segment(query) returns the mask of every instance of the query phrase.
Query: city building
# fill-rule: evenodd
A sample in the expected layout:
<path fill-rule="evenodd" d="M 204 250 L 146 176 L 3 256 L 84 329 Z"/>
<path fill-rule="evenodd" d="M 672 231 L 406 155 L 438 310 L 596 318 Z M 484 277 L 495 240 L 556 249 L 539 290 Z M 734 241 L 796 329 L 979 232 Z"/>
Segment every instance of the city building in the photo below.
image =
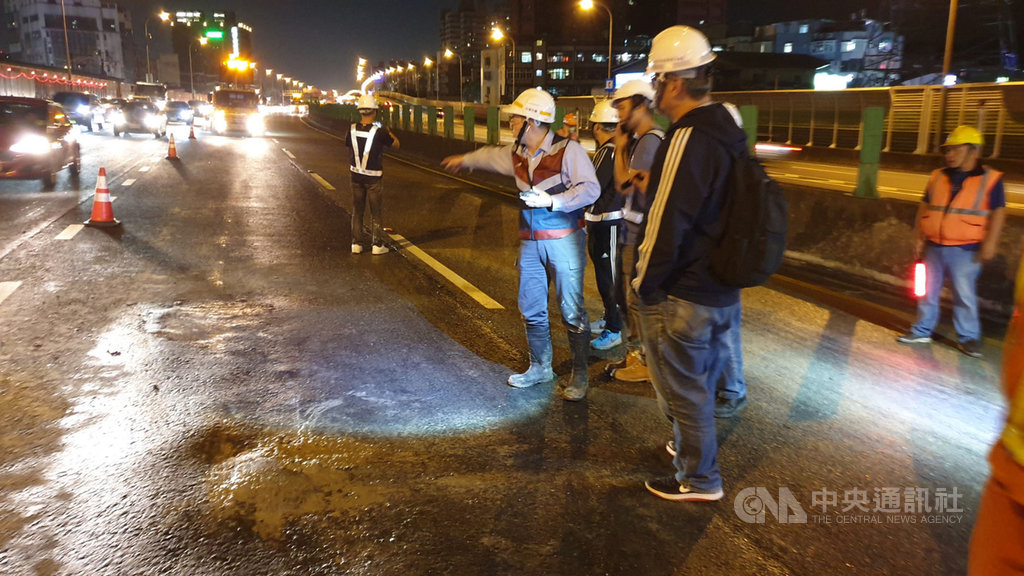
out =
<path fill-rule="evenodd" d="M 225 63 L 231 60 L 253 62 L 252 40 L 253 28 L 239 21 L 233 11 L 178 10 L 171 17 L 171 36 L 172 48 L 177 57 L 178 72 L 176 86 L 189 91 L 194 84 L 196 93 L 207 94 L 219 83 L 227 83 L 253 85 L 256 81 L 254 67 L 240 76 L 236 70 L 225 67 Z M 160 80 L 171 84 L 170 78 Z"/>
<path fill-rule="evenodd" d="M 4 0 L 5 27 L 2 47 L 8 60 L 37 65 L 67 69 L 69 55 L 72 71 L 83 74 L 125 79 L 127 71 L 125 56 L 125 23 L 130 23 L 130 17 L 111 3 L 99 0 L 78 0 L 62 3 L 45 0 Z"/>
<path fill-rule="evenodd" d="M 438 92 L 442 99 L 457 100 L 462 92 L 464 100 L 471 101 L 479 100 L 480 96 L 481 52 L 487 45 L 492 20 L 482 0 L 460 0 L 459 7 L 455 10 L 443 10 L 441 14 L 440 48 L 436 55 Z M 452 51 L 452 57 L 445 57 L 445 49 Z"/>

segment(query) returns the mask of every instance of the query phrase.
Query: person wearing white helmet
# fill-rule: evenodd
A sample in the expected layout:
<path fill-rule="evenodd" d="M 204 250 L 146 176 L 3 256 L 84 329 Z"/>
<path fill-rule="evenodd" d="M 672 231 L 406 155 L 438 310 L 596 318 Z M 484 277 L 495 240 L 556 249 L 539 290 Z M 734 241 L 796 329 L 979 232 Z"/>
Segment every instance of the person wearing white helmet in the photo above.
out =
<path fill-rule="evenodd" d="M 361 118 L 359 123 L 352 125 L 346 139 L 346 146 L 352 149 L 350 157 L 350 177 L 353 203 L 352 224 L 351 228 L 352 240 L 351 249 L 354 254 L 362 253 L 365 242 L 363 219 L 367 199 L 370 206 L 371 247 L 372 254 L 377 255 L 388 253 L 388 249 L 385 245 L 381 218 L 383 189 L 382 181 L 383 173 L 382 156 L 384 147 L 399 148 L 400 142 L 389 129 L 383 128 L 376 121 L 378 106 L 374 95 L 364 93 L 358 98 L 357 108 Z"/>
<path fill-rule="evenodd" d="M 548 283 L 553 279 L 572 353 L 572 375 L 560 393 L 565 400 L 576 401 L 585 397 L 589 384 L 588 369 L 590 330 L 583 298 L 583 282 L 586 265 L 586 237 L 584 227 L 584 209 L 598 199 L 600 187 L 588 154 L 578 142 L 556 136 L 550 128 L 555 118 L 555 103 L 551 95 L 537 88 L 530 88 L 521 93 L 504 111 L 510 115 L 510 127 L 517 138 L 514 144 L 502 147 L 485 147 L 470 153 L 446 157 L 441 164 L 452 174 L 468 169 L 481 169 L 514 177 L 520 193 L 520 280 L 518 304 L 525 323 L 530 355 L 530 367 L 524 372 L 511 375 L 507 381 L 510 386 L 522 388 L 553 380 L 551 335 L 548 317 Z"/>
<path fill-rule="evenodd" d="M 672 122 L 655 159 L 647 186 L 648 204 L 647 220 L 639 242 L 636 276 L 631 283 L 638 296 L 642 336 L 650 359 L 648 366 L 660 406 L 673 423 L 673 440 L 667 447 L 673 454 L 675 474 L 646 481 L 646 488 L 660 498 L 683 501 L 714 501 L 724 497 L 715 426 L 716 383 L 729 359 L 728 333 L 741 320 L 739 289 L 721 284 L 711 273 L 709 262 L 710 250 L 720 242 L 725 225 L 725 200 L 734 158 L 746 153 L 746 135 L 725 107 L 711 101 L 711 65 L 716 57 L 704 35 L 698 30 L 682 25 L 668 28 L 654 38 L 648 58 L 648 73 L 654 73 L 655 104 Z"/>
<path fill-rule="evenodd" d="M 620 129 L 612 136 L 616 147 L 615 180 L 617 189 L 624 199 L 623 214 L 625 226 L 620 253 L 622 257 L 621 277 L 623 281 L 620 304 L 626 313 L 628 333 L 627 352 L 623 360 L 608 365 L 605 371 L 617 380 L 628 382 L 647 382 L 649 377 L 642 345 L 637 297 L 629 286 L 635 269 L 637 239 L 643 226 L 646 208 L 646 184 L 656 152 L 665 135 L 655 122 L 651 109 L 655 93 L 649 82 L 633 79 L 622 85 L 613 95 L 613 103 L 620 117 Z"/>
<path fill-rule="evenodd" d="M 622 319 L 617 292 L 621 291 L 619 270 L 621 263 L 619 252 L 619 237 L 621 232 L 623 199 L 616 189 L 614 176 L 615 146 L 611 140 L 618 126 L 619 116 L 609 99 L 597 102 L 589 119 L 597 149 L 593 158 L 596 176 L 601 187 L 600 196 L 586 211 L 588 250 L 594 266 L 596 283 L 604 305 L 603 328 L 598 337 L 591 341 L 591 347 L 598 350 L 608 350 L 622 343 Z"/>

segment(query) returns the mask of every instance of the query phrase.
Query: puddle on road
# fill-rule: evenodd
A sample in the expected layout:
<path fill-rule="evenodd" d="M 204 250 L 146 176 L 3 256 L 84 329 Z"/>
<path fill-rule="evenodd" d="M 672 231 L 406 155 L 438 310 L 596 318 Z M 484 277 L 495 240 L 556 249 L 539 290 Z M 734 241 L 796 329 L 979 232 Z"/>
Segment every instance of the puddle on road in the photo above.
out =
<path fill-rule="evenodd" d="M 354 442 L 306 434 L 301 434 L 258 439 L 229 425 L 209 429 L 196 444 L 198 456 L 212 464 L 206 479 L 208 502 L 215 521 L 235 521 L 248 526 L 263 540 L 280 541 L 289 525 L 306 518 L 328 519 L 357 512 L 369 507 L 386 503 L 387 490 L 352 480 L 355 467 L 368 467 L 369 449 Z"/>

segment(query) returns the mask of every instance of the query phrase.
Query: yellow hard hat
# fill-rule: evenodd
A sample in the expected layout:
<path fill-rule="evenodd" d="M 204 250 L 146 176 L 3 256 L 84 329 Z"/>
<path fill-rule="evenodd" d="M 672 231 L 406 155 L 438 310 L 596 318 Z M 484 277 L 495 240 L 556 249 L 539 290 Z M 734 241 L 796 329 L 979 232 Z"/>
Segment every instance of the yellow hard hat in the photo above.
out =
<path fill-rule="evenodd" d="M 984 143 L 983 135 L 976 129 L 970 126 L 962 125 L 954 129 L 948 136 L 943 146 L 951 146 L 967 144 L 982 146 Z"/>

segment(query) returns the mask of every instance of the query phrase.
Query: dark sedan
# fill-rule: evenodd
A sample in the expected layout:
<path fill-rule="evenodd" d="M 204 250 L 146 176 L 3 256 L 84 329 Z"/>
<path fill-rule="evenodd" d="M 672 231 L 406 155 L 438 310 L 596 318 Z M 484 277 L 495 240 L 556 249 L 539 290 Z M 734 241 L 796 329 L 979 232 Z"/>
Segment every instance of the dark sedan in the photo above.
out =
<path fill-rule="evenodd" d="M 180 101 L 171 101 L 166 104 L 165 111 L 168 123 L 183 123 L 188 124 L 192 122 L 194 113 L 188 102 Z"/>
<path fill-rule="evenodd" d="M 72 125 L 63 108 L 55 102 L 41 99 L 18 97 L 0 97 L 0 179 L 40 179 L 47 188 L 55 185 L 58 171 L 67 166 L 74 177 L 80 172 L 80 146 L 77 140 L 78 128 Z"/>
<path fill-rule="evenodd" d="M 130 100 L 120 107 L 120 111 L 114 114 L 113 131 L 115 136 L 133 133 L 151 133 L 158 139 L 167 133 L 167 116 L 160 111 L 154 103 L 141 100 Z"/>

